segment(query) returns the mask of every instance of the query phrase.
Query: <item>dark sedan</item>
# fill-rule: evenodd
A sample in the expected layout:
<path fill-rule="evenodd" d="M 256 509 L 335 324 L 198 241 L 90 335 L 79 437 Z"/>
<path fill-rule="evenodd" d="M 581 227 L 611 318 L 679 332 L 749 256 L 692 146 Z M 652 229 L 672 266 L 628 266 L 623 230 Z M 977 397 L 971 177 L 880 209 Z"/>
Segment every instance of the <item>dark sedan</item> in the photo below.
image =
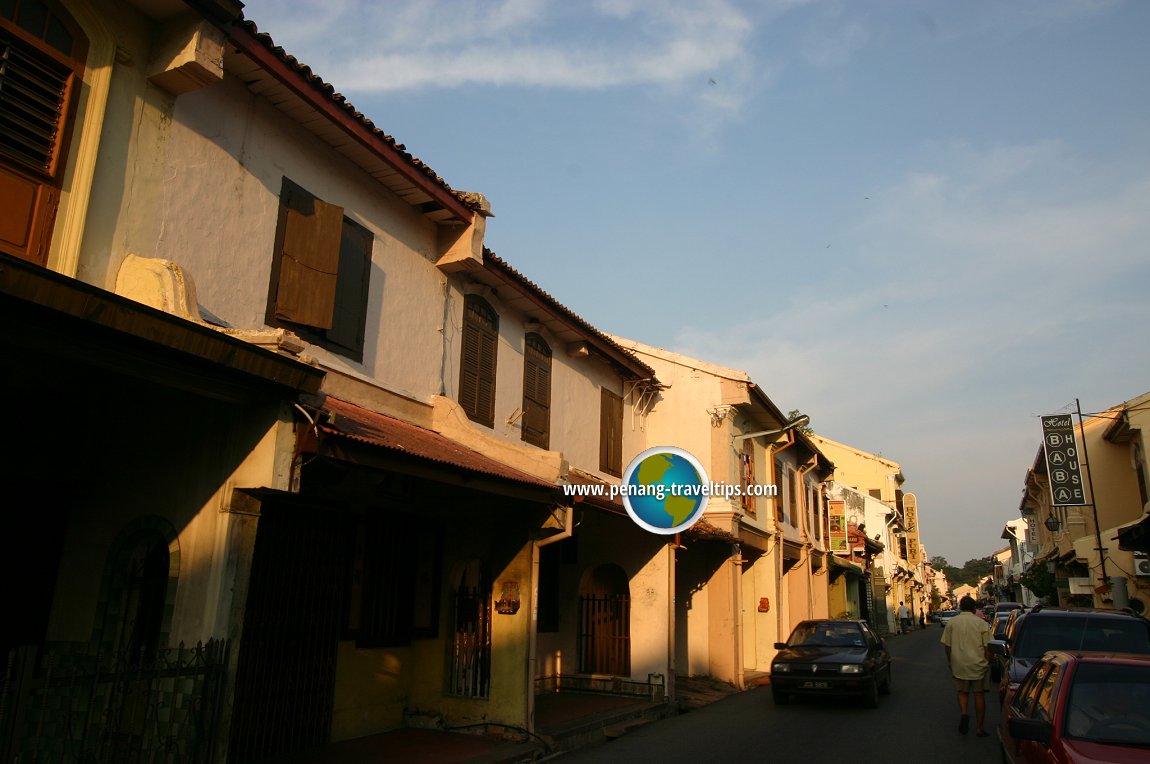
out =
<path fill-rule="evenodd" d="M 835 696 L 857 695 L 867 707 L 877 707 L 879 693 L 886 694 L 891 690 L 891 661 L 882 639 L 876 635 L 864 621 L 842 620 L 810 620 L 798 623 L 786 643 L 774 644 L 779 651 L 772 662 L 770 681 L 774 703 L 785 705 L 793 695 Z"/>

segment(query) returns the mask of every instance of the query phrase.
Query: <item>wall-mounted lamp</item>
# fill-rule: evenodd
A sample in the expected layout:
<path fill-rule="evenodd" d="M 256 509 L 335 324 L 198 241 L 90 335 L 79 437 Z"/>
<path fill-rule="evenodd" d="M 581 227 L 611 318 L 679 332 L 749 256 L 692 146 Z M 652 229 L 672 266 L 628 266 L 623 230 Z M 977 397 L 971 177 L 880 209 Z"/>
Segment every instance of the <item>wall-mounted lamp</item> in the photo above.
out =
<path fill-rule="evenodd" d="M 747 439 L 763 436 L 780 434 L 801 426 L 809 425 L 810 417 L 804 414 L 789 422 L 783 428 L 748 433 L 732 436 L 732 444 L 737 444 Z"/>
<path fill-rule="evenodd" d="M 1061 526 L 1059 519 L 1051 512 L 1048 517 L 1044 522 L 1045 527 L 1052 533 L 1057 532 Z"/>

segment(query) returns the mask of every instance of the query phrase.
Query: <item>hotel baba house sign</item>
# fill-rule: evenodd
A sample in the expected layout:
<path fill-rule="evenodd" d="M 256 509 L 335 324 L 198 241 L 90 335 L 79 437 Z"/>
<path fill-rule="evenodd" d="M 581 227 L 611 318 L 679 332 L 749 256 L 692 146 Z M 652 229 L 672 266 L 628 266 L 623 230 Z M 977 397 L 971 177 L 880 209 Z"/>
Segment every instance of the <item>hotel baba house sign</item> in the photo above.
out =
<path fill-rule="evenodd" d="M 1053 504 L 1057 506 L 1086 506 L 1080 459 L 1075 438 L 1072 415 L 1041 416 L 1043 431 L 1043 445 Z"/>

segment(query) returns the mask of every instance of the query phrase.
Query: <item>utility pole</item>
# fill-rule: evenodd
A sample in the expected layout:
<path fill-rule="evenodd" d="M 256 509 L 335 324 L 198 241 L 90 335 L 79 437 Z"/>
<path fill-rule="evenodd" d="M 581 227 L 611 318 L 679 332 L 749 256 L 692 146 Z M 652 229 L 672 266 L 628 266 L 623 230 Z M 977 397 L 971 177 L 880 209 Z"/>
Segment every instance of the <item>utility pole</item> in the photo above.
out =
<path fill-rule="evenodd" d="M 1106 564 L 1106 550 L 1102 543 L 1097 511 L 1096 498 L 1092 479 L 1093 472 L 1089 459 L 1082 412 L 1079 399 L 1076 397 L 1076 404 L 1079 421 L 1083 454 L 1083 460 L 1087 469 L 1087 478 L 1094 522 L 1097 547 L 1096 548 L 1100 555 L 1101 573 L 1100 579 L 1104 587 L 1108 589 L 1110 584 Z"/>

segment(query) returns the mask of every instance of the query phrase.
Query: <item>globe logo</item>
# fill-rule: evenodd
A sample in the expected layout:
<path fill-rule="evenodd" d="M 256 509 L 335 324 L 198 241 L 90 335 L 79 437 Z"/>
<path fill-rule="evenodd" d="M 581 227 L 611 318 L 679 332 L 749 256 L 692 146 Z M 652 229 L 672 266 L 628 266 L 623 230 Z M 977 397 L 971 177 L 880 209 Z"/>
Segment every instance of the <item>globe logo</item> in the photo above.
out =
<path fill-rule="evenodd" d="M 622 477 L 621 496 L 625 508 L 635 523 L 653 533 L 671 535 L 688 529 L 701 517 L 708 501 L 708 478 L 701 464 L 689 453 L 676 447 L 655 447 L 642 452 L 628 466 Z"/>

